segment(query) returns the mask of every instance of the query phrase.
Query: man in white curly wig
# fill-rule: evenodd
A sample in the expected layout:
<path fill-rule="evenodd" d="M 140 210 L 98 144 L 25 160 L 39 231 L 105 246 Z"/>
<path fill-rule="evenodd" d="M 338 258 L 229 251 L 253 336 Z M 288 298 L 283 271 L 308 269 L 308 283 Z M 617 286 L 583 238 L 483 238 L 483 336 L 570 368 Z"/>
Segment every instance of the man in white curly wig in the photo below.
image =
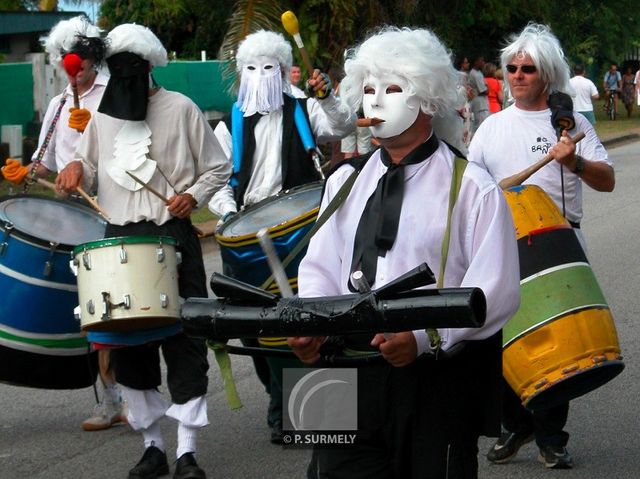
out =
<path fill-rule="evenodd" d="M 570 72 L 560 43 L 547 26 L 531 23 L 518 34 L 511 37 L 501 53 L 501 60 L 515 104 L 485 120 L 473 137 L 469 150 L 469 159 L 484 167 L 498 181 L 521 171 L 550 153 L 554 159 L 529 178 L 525 183 L 539 186 L 549 195 L 572 226 L 580 242 L 584 245 L 584 239 L 580 230 L 582 214 L 582 182 L 599 191 L 612 191 L 615 184 L 613 165 L 589 121 L 581 114 L 573 111 L 571 99 Z M 535 439 L 540 452 L 539 459 L 548 468 L 572 468 L 573 461 L 566 448 L 569 436 L 563 429 L 568 417 L 568 402 L 532 413 L 521 405 L 520 399 L 504 381 L 503 424 L 505 431 L 487 455 L 489 461 L 496 463 L 508 463 L 523 445 Z M 571 138 L 581 131 L 587 136 L 577 145 Z"/>
<path fill-rule="evenodd" d="M 500 329 L 516 310 L 519 303 L 517 253 L 511 216 L 500 189 L 486 172 L 462 159 L 433 133 L 432 116 L 458 106 L 460 76 L 452 66 L 449 52 L 430 30 L 388 27 L 365 40 L 345 63 L 346 75 L 341 84 L 342 95 L 354 109 L 361 104 L 366 118 L 381 120 L 370 129 L 382 147 L 370 155 L 343 164 L 328 178 L 321 207 L 323 211 L 348 179 L 359 172 L 347 198 L 313 238 L 299 269 L 299 296 L 314 297 L 350 294 L 360 288 L 378 289 L 424 263 L 438 274 L 437 283 L 428 287 L 480 287 L 485 292 L 487 309 L 485 325 L 477 329 L 444 328 L 343 338 L 350 349 L 363 353 L 379 352 L 386 361 L 358 369 L 358 429 L 353 447 L 314 450 L 308 477 L 357 478 L 423 477 L 438 478 L 477 478 L 477 443 L 479 435 L 499 435 L 499 416 L 492 399 L 500 390 L 501 364 Z M 314 365 L 325 338 L 289 338 L 289 343 L 301 360 Z M 367 284 L 354 285 L 351 278 L 360 271 Z"/>
<path fill-rule="evenodd" d="M 240 86 L 237 100 L 230 115 L 217 125 L 214 132 L 226 150 L 229 162 L 233 164 L 234 172 L 230 184 L 214 195 L 208 208 L 220 218 L 218 229 L 240 209 L 249 207 L 284 190 L 317 181 L 321 178 L 318 143 L 337 141 L 355 129 L 355 115 L 333 94 L 329 77 L 318 70 L 314 71 L 308 83 L 316 98 L 294 98 L 291 94 L 289 74 L 292 63 L 292 47 L 280 33 L 262 30 L 246 36 L 239 46 L 236 56 L 237 71 L 240 76 Z M 283 362 L 255 358 L 257 369 L 271 370 L 270 378 L 260 375 L 271 396 L 267 421 L 271 429 L 271 439 L 275 444 L 282 441 L 281 367 L 276 365 Z M 271 368 L 265 368 L 263 361 L 270 363 Z M 256 277 L 256 286 L 264 281 Z M 244 341 L 251 346 L 252 338 Z M 287 346 L 283 337 L 280 342 Z"/>
<path fill-rule="evenodd" d="M 146 27 L 125 23 L 113 29 L 107 36 L 107 61 L 111 75 L 103 100 L 88 127 L 72 162 L 58 176 L 55 183 L 62 191 L 71 192 L 80 184 L 88 186 L 96 182 L 101 205 L 110 216 L 105 235 L 109 237 L 146 236 L 170 236 L 177 240 L 183 258 L 178 271 L 178 290 L 182 298 L 207 296 L 205 272 L 199 239 L 190 220 L 191 212 L 208 201 L 213 193 L 228 181 L 231 169 L 215 136 L 199 108 L 184 95 L 166 90 L 156 85 L 150 74 L 153 67 L 167 65 L 167 53 L 158 38 Z M 168 474 L 169 468 L 159 421 L 166 415 L 178 421 L 175 478 L 204 478 L 205 474 L 195 460 L 197 430 L 208 424 L 206 397 L 208 378 L 207 348 L 203 340 L 190 338 L 183 334 L 179 323 L 168 327 L 145 330 L 143 334 L 123 333 L 127 341 L 120 344 L 139 344 L 111 350 L 116 376 L 129 406 L 128 423 L 143 435 L 145 451 L 140 462 L 128 473 L 131 479 L 154 477 Z M 167 383 L 173 404 L 168 404 L 157 389 L 161 382 L 159 352 L 160 346 L 167 368 Z M 166 203 L 126 174 L 131 173 L 166 198 Z M 98 332 L 88 333 L 88 340 L 105 343 Z"/>

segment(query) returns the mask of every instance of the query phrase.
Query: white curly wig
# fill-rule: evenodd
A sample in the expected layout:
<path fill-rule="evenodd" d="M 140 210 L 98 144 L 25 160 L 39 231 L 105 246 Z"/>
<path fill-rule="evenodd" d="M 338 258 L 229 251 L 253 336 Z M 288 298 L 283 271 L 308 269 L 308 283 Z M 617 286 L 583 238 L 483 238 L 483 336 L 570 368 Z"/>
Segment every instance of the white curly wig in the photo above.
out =
<path fill-rule="evenodd" d="M 464 102 L 461 85 L 462 76 L 453 66 L 450 53 L 435 35 L 429 30 L 392 27 L 388 26 L 371 36 L 356 48 L 347 53 L 347 59 L 344 66 L 345 74 L 340 86 L 341 96 L 354 111 L 358 110 L 362 102 L 364 82 L 368 75 L 383 77 L 387 75 L 396 75 L 406 79 L 409 85 L 408 93 L 421 99 L 421 108 L 424 113 L 433 116 L 446 111 L 459 108 Z"/>
<path fill-rule="evenodd" d="M 292 62 L 292 48 L 289 42 L 285 40 L 282 34 L 264 30 L 260 30 L 245 37 L 239 46 L 235 57 L 237 71 L 241 72 L 244 66 L 253 59 L 259 56 L 266 56 L 275 58 L 280 65 L 282 73 L 283 79 L 288 81 Z"/>
<path fill-rule="evenodd" d="M 77 35 L 99 38 L 101 33 L 100 29 L 89 22 L 88 17 L 81 15 L 67 20 L 63 20 L 59 22 L 52 28 L 47 37 L 43 38 L 42 43 L 49 57 L 50 64 L 57 64 L 62 61 L 62 55 L 67 52 L 71 51 L 76 41 Z"/>
<path fill-rule="evenodd" d="M 501 62 L 502 68 L 506 73 L 506 66 L 517 56 L 529 55 L 540 73 L 541 77 L 546 85 L 548 94 L 556 91 L 575 96 L 575 93 L 569 82 L 571 76 L 570 68 L 558 39 L 553 34 L 548 26 L 534 23 L 529 23 L 521 33 L 512 35 L 507 39 L 511 42 L 501 50 Z"/>
<path fill-rule="evenodd" d="M 107 36 L 107 51 L 106 58 L 118 53 L 127 52 L 133 53 L 138 55 L 149 62 L 153 66 L 166 66 L 168 62 L 167 52 L 160 41 L 150 29 L 141 25 L 131 23 L 120 25 L 111 30 Z"/>

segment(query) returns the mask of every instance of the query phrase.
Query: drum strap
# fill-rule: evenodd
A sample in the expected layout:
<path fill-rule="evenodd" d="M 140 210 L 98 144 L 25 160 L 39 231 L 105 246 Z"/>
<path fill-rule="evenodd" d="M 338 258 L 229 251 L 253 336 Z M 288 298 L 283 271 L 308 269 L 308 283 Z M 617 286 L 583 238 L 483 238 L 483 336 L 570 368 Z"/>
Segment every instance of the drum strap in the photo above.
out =
<path fill-rule="evenodd" d="M 36 158 L 34 161 L 34 166 L 31 171 L 31 176 L 32 180 L 35 179 L 35 175 L 39 165 L 41 164 L 43 157 L 53 135 L 55 128 L 60 116 L 62 109 L 65 104 L 67 99 L 65 94 L 63 93 L 60 103 L 51 123 L 44 140 L 39 150 Z M 25 188 L 28 186 L 25 182 Z"/>

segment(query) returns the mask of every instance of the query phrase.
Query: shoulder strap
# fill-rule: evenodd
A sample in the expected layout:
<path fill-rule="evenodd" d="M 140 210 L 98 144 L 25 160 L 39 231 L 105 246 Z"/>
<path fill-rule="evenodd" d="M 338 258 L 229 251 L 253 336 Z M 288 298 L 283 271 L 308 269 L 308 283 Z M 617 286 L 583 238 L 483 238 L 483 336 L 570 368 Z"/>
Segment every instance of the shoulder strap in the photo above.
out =
<path fill-rule="evenodd" d="M 451 218 L 453 209 L 457 200 L 461 186 L 463 175 L 468 163 L 466 159 L 456 156 L 454 159 L 453 171 L 450 190 L 447 218 L 447 222 L 442 244 L 441 249 L 441 261 L 437 284 L 437 288 L 442 288 L 444 283 L 444 276 L 449 247 L 450 239 Z"/>
<path fill-rule="evenodd" d="M 241 169 L 241 166 L 243 154 L 243 124 L 244 124 L 242 111 L 239 108 L 236 103 L 234 103 L 231 112 L 231 125 L 232 147 L 233 170 L 230 181 L 231 187 L 236 187 L 238 184 L 238 179 L 237 177 Z"/>

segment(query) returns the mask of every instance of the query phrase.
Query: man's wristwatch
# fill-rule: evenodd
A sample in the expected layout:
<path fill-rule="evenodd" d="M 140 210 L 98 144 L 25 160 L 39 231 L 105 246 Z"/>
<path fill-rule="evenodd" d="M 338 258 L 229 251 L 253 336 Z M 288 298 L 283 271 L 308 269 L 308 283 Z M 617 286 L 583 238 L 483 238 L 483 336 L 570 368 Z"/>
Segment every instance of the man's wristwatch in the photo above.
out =
<path fill-rule="evenodd" d="M 585 165 L 585 161 L 583 157 L 579 155 L 576 155 L 576 161 L 575 168 L 570 171 L 575 174 L 579 174 L 584 171 Z"/>

